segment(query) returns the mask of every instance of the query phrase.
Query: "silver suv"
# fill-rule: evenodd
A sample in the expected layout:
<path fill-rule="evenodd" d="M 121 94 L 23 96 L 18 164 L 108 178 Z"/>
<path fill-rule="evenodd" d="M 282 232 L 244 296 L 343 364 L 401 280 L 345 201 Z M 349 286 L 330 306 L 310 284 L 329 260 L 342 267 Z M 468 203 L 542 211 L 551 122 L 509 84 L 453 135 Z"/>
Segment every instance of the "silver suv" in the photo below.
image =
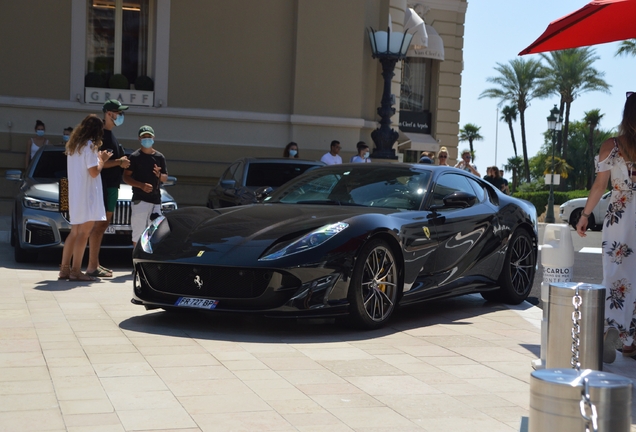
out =
<path fill-rule="evenodd" d="M 16 197 L 12 212 L 11 231 L 11 244 L 14 248 L 14 257 L 17 262 L 32 262 L 36 260 L 40 251 L 61 248 L 70 231 L 68 212 L 59 212 L 59 179 L 66 177 L 67 165 L 63 146 L 44 146 L 36 153 L 24 176 L 20 170 L 10 170 L 5 173 L 8 180 L 21 181 L 20 190 Z M 131 239 L 132 228 L 130 224 L 132 189 L 128 184 L 122 184 L 119 191 L 119 197 L 112 222 L 107 230 L 102 243 L 103 248 L 132 248 Z M 171 195 L 161 188 L 162 212 L 168 212 L 177 208 L 177 204 Z M 169 177 L 164 186 L 176 184 L 176 177 Z"/>

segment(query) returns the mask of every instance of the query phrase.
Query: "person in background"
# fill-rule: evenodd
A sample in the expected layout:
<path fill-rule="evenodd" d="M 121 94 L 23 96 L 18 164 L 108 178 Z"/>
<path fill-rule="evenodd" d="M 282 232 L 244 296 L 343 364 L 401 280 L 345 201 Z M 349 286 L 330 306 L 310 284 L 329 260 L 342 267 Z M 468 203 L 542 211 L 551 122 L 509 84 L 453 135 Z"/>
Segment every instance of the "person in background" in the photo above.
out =
<path fill-rule="evenodd" d="M 161 192 L 160 187 L 161 183 L 167 181 L 168 174 L 164 155 L 154 149 L 154 143 L 155 133 L 152 127 L 145 125 L 138 130 L 138 138 L 142 146 L 130 155 L 130 166 L 124 170 L 123 179 L 127 184 L 131 185 L 133 190 L 131 215 L 132 235 L 132 242 L 134 247 L 143 232 L 154 218 L 161 215 Z"/>
<path fill-rule="evenodd" d="M 106 215 L 104 205 L 100 173 L 105 163 L 111 157 L 112 152 L 100 149 L 103 132 L 103 121 L 93 114 L 89 114 L 78 126 L 66 145 L 69 198 L 69 210 L 71 230 L 64 243 L 60 268 L 58 279 L 76 281 L 95 281 L 94 277 L 81 272 L 82 261 L 88 239 L 96 221 L 106 221 Z"/>
<path fill-rule="evenodd" d="M 428 152 L 422 152 L 418 163 L 425 164 L 433 164 L 433 161 Z"/>
<path fill-rule="evenodd" d="M 36 152 L 43 146 L 49 144 L 49 140 L 45 138 L 45 125 L 41 120 L 36 120 L 35 127 L 35 136 L 30 138 L 27 143 L 25 157 L 25 170 L 27 169 Z"/>
<path fill-rule="evenodd" d="M 330 151 L 325 154 L 321 157 L 321 161 L 327 165 L 342 164 L 342 159 L 339 155 L 341 148 L 340 142 L 336 140 L 333 140 L 330 145 Z"/>
<path fill-rule="evenodd" d="M 509 183 L 507 179 L 505 178 L 504 177 L 504 170 L 499 170 L 500 176 L 502 178 L 505 185 L 503 189 L 502 190 L 508 195 L 510 195 Z"/>
<path fill-rule="evenodd" d="M 298 147 L 297 143 L 293 142 L 289 142 L 286 146 L 284 150 L 284 154 L 283 157 L 288 158 L 299 158 Z"/>
<path fill-rule="evenodd" d="M 122 170 L 128 168 L 130 163 L 123 150 L 112 131 L 114 127 L 120 126 L 124 120 L 124 112 L 129 107 L 122 105 L 118 100 L 110 99 L 103 104 L 102 110 L 104 114 L 104 133 L 102 141 L 102 149 L 112 151 L 112 157 L 105 162 L 101 174 L 104 204 L 106 212 L 106 220 L 98 221 L 95 225 L 89 238 L 89 256 L 87 270 L 88 275 L 98 277 L 112 277 L 113 271 L 99 264 L 99 253 L 103 236 L 111 221 L 117 204 L 119 187 L 122 180 Z"/>
<path fill-rule="evenodd" d="M 364 141 L 359 141 L 356 146 L 359 153 L 351 158 L 350 162 L 355 163 L 371 163 L 369 147 Z"/>
<path fill-rule="evenodd" d="M 492 173 L 492 167 L 487 167 L 487 171 L 485 176 L 482 178 L 490 183 L 492 183 L 493 176 Z"/>
<path fill-rule="evenodd" d="M 65 144 L 69 141 L 71 133 L 72 133 L 73 129 L 72 127 L 67 127 L 63 129 L 62 140 L 61 146 L 62 145 L 67 145 Z"/>
<path fill-rule="evenodd" d="M 455 166 L 455 167 L 471 173 L 477 177 L 481 177 L 480 173 L 477 170 L 476 166 L 471 163 L 471 154 L 469 150 L 466 149 L 461 152 L 461 159 Z"/>
<path fill-rule="evenodd" d="M 603 276 L 602 285 L 606 288 L 603 357 L 603 363 L 613 363 L 616 356 L 616 345 L 622 340 L 622 355 L 632 357 L 636 356 L 635 338 L 636 300 L 636 232 L 634 228 L 636 221 L 636 194 L 633 185 L 636 181 L 636 98 L 632 92 L 628 92 L 619 129 L 619 136 L 607 139 L 603 142 L 595 159 L 596 177 L 576 227 L 578 235 L 585 238 L 590 215 L 611 182 L 611 195 L 602 232 L 602 252 Z"/>
<path fill-rule="evenodd" d="M 446 147 L 442 146 L 438 152 L 437 156 L 438 164 L 439 165 L 444 166 L 448 166 L 447 159 L 448 161 L 448 151 Z"/>
<path fill-rule="evenodd" d="M 494 186 L 501 191 L 505 193 L 506 185 L 503 178 L 500 175 L 500 173 L 498 167 L 494 166 L 490 167 L 489 168 L 491 176 L 490 183 Z"/>

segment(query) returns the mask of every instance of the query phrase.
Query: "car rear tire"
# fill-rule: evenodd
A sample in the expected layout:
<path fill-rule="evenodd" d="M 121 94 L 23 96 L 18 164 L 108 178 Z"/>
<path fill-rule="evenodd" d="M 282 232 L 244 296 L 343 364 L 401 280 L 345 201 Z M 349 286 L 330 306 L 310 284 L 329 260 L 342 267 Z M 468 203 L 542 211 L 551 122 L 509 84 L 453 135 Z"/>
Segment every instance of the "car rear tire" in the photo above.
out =
<path fill-rule="evenodd" d="M 17 236 L 17 230 L 12 229 L 12 237 L 13 237 L 12 241 L 14 245 L 14 258 L 16 262 L 21 263 L 32 263 L 37 261 L 38 256 L 38 252 L 32 252 L 24 249 L 20 246 L 20 242 Z"/>
<path fill-rule="evenodd" d="M 393 253 L 389 245 L 384 240 L 376 239 L 370 241 L 363 246 L 358 255 L 351 280 L 348 297 L 350 304 L 350 323 L 360 329 L 370 330 L 382 327 L 390 318 L 396 306 L 400 284 L 398 267 Z"/>
<path fill-rule="evenodd" d="M 490 301 L 497 301 L 509 304 L 518 304 L 524 301 L 528 296 L 532 288 L 536 265 L 536 256 L 534 252 L 532 239 L 526 231 L 520 229 L 515 232 L 510 240 L 506 254 L 503 268 L 498 280 L 500 288 L 498 290 L 485 292 L 481 293 L 483 298 Z"/>

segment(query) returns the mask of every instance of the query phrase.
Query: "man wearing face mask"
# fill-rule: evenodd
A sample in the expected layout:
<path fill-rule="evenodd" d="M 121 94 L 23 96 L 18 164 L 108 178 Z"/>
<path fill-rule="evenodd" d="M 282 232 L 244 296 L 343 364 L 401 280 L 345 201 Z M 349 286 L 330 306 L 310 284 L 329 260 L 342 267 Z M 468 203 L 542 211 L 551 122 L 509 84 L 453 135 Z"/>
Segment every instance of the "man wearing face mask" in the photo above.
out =
<path fill-rule="evenodd" d="M 112 99 L 106 101 L 103 105 L 102 110 L 104 114 L 104 132 L 100 149 L 112 152 L 112 156 L 104 163 L 101 175 L 107 221 L 100 221 L 96 222 L 89 238 L 89 258 L 86 272 L 89 276 L 98 277 L 112 277 L 113 271 L 99 264 L 99 253 L 103 236 L 111 221 L 117 204 L 119 187 L 122 179 L 122 171 L 129 167 L 130 163 L 113 132 L 114 127 L 119 126 L 124 123 L 124 113 L 129 107 L 121 104 L 118 100 Z"/>
<path fill-rule="evenodd" d="M 355 163 L 371 163 L 369 147 L 365 142 L 361 141 L 356 144 L 358 152 L 359 153 L 351 158 L 350 162 Z"/>
<path fill-rule="evenodd" d="M 71 133 L 72 133 L 73 129 L 72 127 L 67 127 L 63 129 L 62 142 L 60 145 L 67 145 L 65 144 L 69 141 Z"/>
<path fill-rule="evenodd" d="M 152 127 L 145 125 L 139 129 L 138 135 L 141 147 L 130 155 L 130 166 L 124 170 L 123 178 L 126 183 L 132 186 L 133 191 L 131 216 L 132 232 L 132 242 L 135 246 L 144 230 L 156 216 L 161 215 L 161 199 L 160 184 L 166 181 L 168 177 L 165 156 L 153 148 L 155 133 Z"/>

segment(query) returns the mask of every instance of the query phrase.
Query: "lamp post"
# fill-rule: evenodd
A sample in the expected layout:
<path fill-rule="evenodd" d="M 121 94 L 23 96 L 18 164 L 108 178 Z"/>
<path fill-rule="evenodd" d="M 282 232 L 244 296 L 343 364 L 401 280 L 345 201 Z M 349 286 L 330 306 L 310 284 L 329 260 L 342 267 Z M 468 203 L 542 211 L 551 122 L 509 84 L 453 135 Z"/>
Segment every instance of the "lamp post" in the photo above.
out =
<path fill-rule="evenodd" d="M 555 223 L 554 210 L 554 197 L 553 193 L 555 164 L 555 144 L 557 132 L 561 132 L 562 123 L 559 110 L 554 104 L 554 108 L 550 111 L 550 115 L 547 119 L 548 123 L 548 128 L 552 133 L 552 150 L 551 173 L 550 188 L 547 209 L 545 220 L 546 223 Z"/>
<path fill-rule="evenodd" d="M 371 135 L 372 139 L 375 144 L 375 149 L 372 155 L 373 159 L 397 159 L 395 152 L 392 147 L 398 138 L 398 132 L 391 128 L 391 118 L 395 113 L 395 108 L 393 108 L 394 98 L 391 92 L 391 81 L 394 75 L 394 69 L 397 62 L 404 59 L 413 35 L 406 32 L 392 32 L 390 27 L 385 31 L 376 31 L 371 27 L 368 32 L 370 40 L 373 58 L 378 58 L 382 66 L 382 74 L 384 81 L 383 92 L 381 102 L 381 106 L 376 110 L 380 118 L 380 127 L 373 131 Z"/>

